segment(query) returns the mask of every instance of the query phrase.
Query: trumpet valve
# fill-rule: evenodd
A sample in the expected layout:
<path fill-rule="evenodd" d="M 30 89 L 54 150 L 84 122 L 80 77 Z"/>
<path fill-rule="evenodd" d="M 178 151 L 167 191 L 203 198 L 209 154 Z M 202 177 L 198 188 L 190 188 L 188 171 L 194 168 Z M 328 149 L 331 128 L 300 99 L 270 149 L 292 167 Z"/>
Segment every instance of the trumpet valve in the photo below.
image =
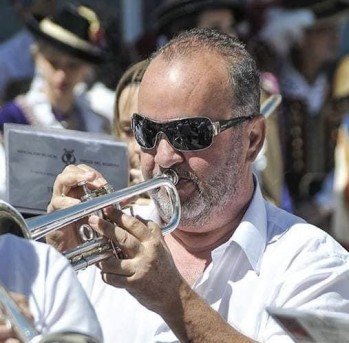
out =
<path fill-rule="evenodd" d="M 87 181 L 82 181 L 77 185 L 82 187 L 84 193 L 80 198 L 82 202 L 88 201 L 94 198 L 107 194 L 112 193 L 114 190 L 113 186 L 109 184 L 106 184 L 99 188 L 95 190 L 90 190 L 87 185 Z M 92 229 L 90 225 L 86 224 L 82 224 L 78 230 L 80 238 L 84 242 L 88 242 L 96 239 L 99 235 Z M 97 210 L 94 214 L 102 218 L 104 218 L 102 210 Z"/>

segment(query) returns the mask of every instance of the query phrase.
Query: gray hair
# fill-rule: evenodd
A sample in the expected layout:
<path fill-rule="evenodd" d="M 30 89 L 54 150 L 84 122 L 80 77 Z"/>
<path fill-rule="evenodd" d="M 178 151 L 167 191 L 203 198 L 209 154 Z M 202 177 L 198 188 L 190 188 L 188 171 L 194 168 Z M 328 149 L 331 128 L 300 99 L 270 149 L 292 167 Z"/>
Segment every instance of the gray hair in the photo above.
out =
<path fill-rule="evenodd" d="M 217 30 L 204 28 L 194 28 L 183 32 L 171 40 L 157 51 L 152 54 L 150 61 L 160 56 L 166 60 L 171 61 L 176 58 L 193 56 L 202 50 L 209 51 L 221 57 L 226 65 L 231 88 L 232 102 L 232 111 L 235 116 L 240 116 L 258 114 L 260 110 L 260 84 L 259 73 L 255 61 L 245 48 L 244 44 L 239 40 Z"/>

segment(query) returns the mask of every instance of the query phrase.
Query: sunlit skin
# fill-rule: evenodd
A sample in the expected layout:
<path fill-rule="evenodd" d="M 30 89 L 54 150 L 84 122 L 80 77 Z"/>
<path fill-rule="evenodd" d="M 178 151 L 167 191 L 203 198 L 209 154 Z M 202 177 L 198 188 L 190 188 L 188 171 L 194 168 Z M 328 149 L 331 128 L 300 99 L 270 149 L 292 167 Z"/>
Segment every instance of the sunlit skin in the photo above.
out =
<path fill-rule="evenodd" d="M 198 21 L 197 27 L 206 28 L 210 28 L 217 29 L 232 36 L 236 36 L 237 34 L 235 28 L 236 24 L 234 16 L 233 11 L 229 9 L 208 9 L 201 12 L 199 16 Z"/>
<path fill-rule="evenodd" d="M 74 101 L 74 87 L 85 79 L 91 71 L 90 66 L 77 58 L 72 57 L 50 46 L 44 45 L 38 49 L 35 55 L 37 67 L 45 83 L 44 86 L 44 90 L 50 101 L 53 107 L 63 113 L 70 111 Z"/>

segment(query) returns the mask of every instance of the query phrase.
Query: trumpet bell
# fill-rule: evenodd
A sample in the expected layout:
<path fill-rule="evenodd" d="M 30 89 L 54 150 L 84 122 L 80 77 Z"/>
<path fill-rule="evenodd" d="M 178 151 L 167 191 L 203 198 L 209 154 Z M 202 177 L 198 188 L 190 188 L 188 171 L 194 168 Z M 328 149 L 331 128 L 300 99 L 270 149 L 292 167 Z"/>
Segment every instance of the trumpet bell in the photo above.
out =
<path fill-rule="evenodd" d="M 9 233 L 25 238 L 30 238 L 30 233 L 27 229 L 27 225 L 25 220 L 18 210 L 8 203 L 0 199 L 0 235 L 4 234 Z"/>

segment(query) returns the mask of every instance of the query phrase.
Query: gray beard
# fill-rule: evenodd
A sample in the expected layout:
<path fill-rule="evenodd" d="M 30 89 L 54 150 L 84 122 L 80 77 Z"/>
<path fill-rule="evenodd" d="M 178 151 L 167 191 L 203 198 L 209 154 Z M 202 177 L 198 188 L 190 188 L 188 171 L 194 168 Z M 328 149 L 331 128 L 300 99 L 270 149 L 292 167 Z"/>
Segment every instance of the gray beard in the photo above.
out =
<path fill-rule="evenodd" d="M 240 180 L 242 173 L 242 168 L 243 162 L 239 160 L 239 156 L 241 141 L 240 139 L 241 135 L 236 132 L 235 138 L 230 148 L 231 154 L 226 161 L 222 168 L 212 175 L 210 179 L 204 182 L 200 181 L 193 173 L 174 168 L 177 172 L 179 176 L 184 176 L 196 184 L 196 190 L 192 196 L 185 201 L 181 203 L 181 218 L 180 225 L 188 227 L 191 226 L 203 226 L 212 215 L 218 216 L 231 201 L 235 194 L 239 194 Z M 154 191 L 151 195 L 159 211 L 161 217 L 166 223 L 170 220 L 172 213 L 172 206 L 166 193 L 162 191 Z"/>

